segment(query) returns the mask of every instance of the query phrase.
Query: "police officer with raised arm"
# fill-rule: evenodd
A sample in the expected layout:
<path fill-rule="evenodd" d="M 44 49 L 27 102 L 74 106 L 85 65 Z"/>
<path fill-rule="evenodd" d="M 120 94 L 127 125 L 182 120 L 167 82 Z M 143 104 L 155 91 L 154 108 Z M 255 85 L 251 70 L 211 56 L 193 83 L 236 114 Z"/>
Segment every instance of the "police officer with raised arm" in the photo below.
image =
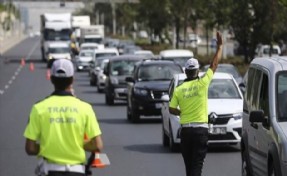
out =
<path fill-rule="evenodd" d="M 169 110 L 170 114 L 179 115 L 180 117 L 181 131 L 180 135 L 181 141 L 181 151 L 185 165 L 186 172 L 186 176 L 201 176 L 203 164 L 205 159 L 208 147 L 207 145 L 208 139 L 208 94 L 208 88 L 222 55 L 222 38 L 221 34 L 217 31 L 217 49 L 215 54 L 212 60 L 209 68 L 206 72 L 204 76 L 200 78 L 198 77 L 199 69 L 199 64 L 197 59 L 192 58 L 187 61 L 185 65 L 185 72 L 187 77 L 182 84 L 176 87 L 171 98 Z"/>

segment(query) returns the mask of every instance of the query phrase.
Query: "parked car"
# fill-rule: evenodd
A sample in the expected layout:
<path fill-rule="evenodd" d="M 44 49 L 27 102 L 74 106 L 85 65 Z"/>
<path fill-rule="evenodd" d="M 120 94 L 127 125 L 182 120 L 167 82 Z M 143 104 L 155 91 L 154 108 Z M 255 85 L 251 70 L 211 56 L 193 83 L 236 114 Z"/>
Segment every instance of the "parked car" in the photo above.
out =
<path fill-rule="evenodd" d="M 257 58 L 254 59 L 249 66 L 246 83 L 246 90 L 244 94 L 244 100 L 243 121 L 241 145 L 242 167 L 242 175 L 263 176 L 285 176 L 287 172 L 287 93 L 287 56 L 272 56 L 267 59 Z"/>
<path fill-rule="evenodd" d="M 228 73 L 232 75 L 236 81 L 239 86 L 240 82 L 241 84 L 243 80 L 243 78 L 236 67 L 234 65 L 230 64 L 225 64 L 226 63 L 222 64 L 218 64 L 218 66 L 216 70 L 216 72 L 219 72 Z M 211 66 L 209 65 L 205 65 L 202 69 L 203 72 L 207 71 L 207 69 Z"/>
<path fill-rule="evenodd" d="M 92 61 L 93 57 L 93 51 L 91 50 L 81 50 L 78 56 L 75 57 L 75 62 L 76 70 L 79 71 L 84 70 L 88 70 L 90 66 L 90 62 Z"/>
<path fill-rule="evenodd" d="M 209 116 L 213 116 L 215 118 L 214 122 L 210 125 L 209 132 L 209 139 L 208 143 L 227 144 L 235 144 L 240 143 L 241 137 L 242 121 L 243 101 L 243 97 L 239 88 L 236 82 L 233 77 L 229 74 L 216 72 L 214 75 L 208 90 L 208 112 Z M 184 79 L 186 78 L 186 74 L 175 74 L 169 86 L 168 95 L 165 95 L 161 98 L 165 100 L 161 109 L 162 123 L 162 141 L 164 146 L 169 146 L 172 152 L 177 149 L 177 146 L 180 142 L 180 129 L 179 116 L 176 116 L 169 113 L 169 100 L 172 95 L 175 88 L 176 87 L 183 83 Z M 199 76 L 201 76 L 205 73 L 200 72 Z"/>
<path fill-rule="evenodd" d="M 106 75 L 105 90 L 105 100 L 106 104 L 111 105 L 113 105 L 115 100 L 124 100 L 124 102 L 127 98 L 127 86 L 126 77 L 127 77 L 131 76 L 134 70 L 134 67 L 136 63 L 144 59 L 144 57 L 135 55 L 123 55 L 119 56 L 116 56 L 109 60 L 106 67 L 104 69 L 104 74 Z"/>
<path fill-rule="evenodd" d="M 97 59 L 96 60 L 92 60 L 90 63 L 89 75 L 90 79 L 90 85 L 92 86 L 96 86 L 98 81 L 98 74 L 101 72 L 102 68 L 101 69 L 102 63 L 104 60 L 112 58 L 114 56 L 103 56 L 101 57 L 97 57 Z"/>
<path fill-rule="evenodd" d="M 159 116 L 161 111 L 162 102 L 161 95 L 167 94 L 170 81 L 173 77 L 173 75 L 179 73 L 183 73 L 182 67 L 180 65 L 176 64 L 172 61 L 154 60 L 144 60 L 136 65 L 133 76 L 127 78 L 127 82 L 129 82 L 128 87 L 127 110 L 127 119 L 133 122 L 138 122 L 141 115 L 148 116 Z"/>
<path fill-rule="evenodd" d="M 184 69 L 184 63 L 185 65 L 186 61 L 194 56 L 193 52 L 189 50 L 177 49 L 171 49 L 169 50 L 164 50 L 159 53 L 159 58 L 163 60 L 169 60 L 173 61 L 178 64 L 182 66 Z"/>

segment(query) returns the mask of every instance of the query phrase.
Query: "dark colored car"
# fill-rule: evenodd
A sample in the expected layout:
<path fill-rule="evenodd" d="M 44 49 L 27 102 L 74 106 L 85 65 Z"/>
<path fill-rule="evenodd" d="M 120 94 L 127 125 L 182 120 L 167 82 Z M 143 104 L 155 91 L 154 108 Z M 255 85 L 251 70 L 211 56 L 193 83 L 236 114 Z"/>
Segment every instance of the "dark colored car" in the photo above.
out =
<path fill-rule="evenodd" d="M 140 118 L 141 115 L 148 116 L 154 116 L 161 115 L 161 109 L 163 101 L 161 98 L 163 95 L 167 94 L 170 82 L 174 74 L 179 73 L 183 73 L 182 67 L 178 64 L 172 61 L 156 60 L 145 60 L 137 64 L 132 77 L 127 78 L 128 86 L 127 112 L 127 118 L 133 122 L 137 122 Z"/>
<path fill-rule="evenodd" d="M 106 75 L 105 92 L 105 100 L 106 104 L 110 105 L 114 105 L 114 100 L 126 100 L 127 96 L 127 85 L 126 78 L 131 76 L 133 73 L 135 64 L 140 61 L 144 59 L 144 57 L 143 56 L 133 55 L 122 55 L 120 56 L 116 56 L 112 58 L 114 59 L 110 59 L 107 65 L 104 69 L 104 74 Z"/>

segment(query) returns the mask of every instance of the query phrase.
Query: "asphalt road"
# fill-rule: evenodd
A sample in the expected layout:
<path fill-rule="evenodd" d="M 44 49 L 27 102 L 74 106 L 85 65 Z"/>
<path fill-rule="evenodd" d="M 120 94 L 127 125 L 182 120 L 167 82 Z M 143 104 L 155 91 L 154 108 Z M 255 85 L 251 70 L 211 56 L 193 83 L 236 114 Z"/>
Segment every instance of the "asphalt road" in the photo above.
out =
<path fill-rule="evenodd" d="M 93 169 L 93 175 L 102 176 L 184 176 L 184 164 L 180 153 L 171 153 L 168 149 L 163 147 L 161 143 L 161 123 L 158 116 L 156 119 L 150 118 L 145 118 L 138 124 L 131 124 L 126 119 L 126 107 L 125 102 L 119 102 L 112 106 L 105 105 L 104 98 L 104 94 L 97 93 L 96 88 L 89 85 L 89 81 L 88 74 L 84 72 L 77 72 L 75 76 L 75 82 L 74 86 L 77 97 L 89 102 L 93 106 L 100 124 L 103 133 L 104 151 L 109 156 L 111 163 L 109 167 L 102 169 Z M 4 54 L 4 58 L 0 60 L 0 162 L 0 176 L 14 176 L 19 175 L 24 176 L 33 175 L 34 169 L 37 161 L 36 157 L 27 156 L 24 150 L 24 144 L 25 140 L 23 134 L 27 122 L 31 107 L 34 103 L 44 98 L 52 92 L 53 88 L 49 80 L 46 79 L 46 65 L 40 61 L 40 45 L 39 38 L 28 38 L 20 43 Z M 237 147 L 223 146 L 210 147 L 205 161 L 203 173 L 204 176 L 240 176 L 241 164 L 240 153 Z M 21 66 L 21 58 L 26 59 L 25 65 Z M 30 64 L 34 64 L 34 70 L 30 70 Z"/>

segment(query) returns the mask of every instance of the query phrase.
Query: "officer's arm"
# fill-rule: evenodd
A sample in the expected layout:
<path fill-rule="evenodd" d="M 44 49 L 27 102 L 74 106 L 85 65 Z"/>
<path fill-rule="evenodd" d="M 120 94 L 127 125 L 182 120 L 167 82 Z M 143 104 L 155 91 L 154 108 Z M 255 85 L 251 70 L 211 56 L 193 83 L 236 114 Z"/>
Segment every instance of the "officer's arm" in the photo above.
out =
<path fill-rule="evenodd" d="M 220 33 L 218 31 L 217 34 L 217 50 L 211 62 L 210 67 L 214 73 L 216 71 L 218 64 L 221 59 L 222 55 L 222 46 L 223 42 L 222 41 L 222 37 Z"/>
<path fill-rule="evenodd" d="M 84 144 L 84 148 L 86 151 L 93 152 L 100 152 L 103 148 L 103 144 L 101 136 L 97 136 L 93 138 Z"/>
<path fill-rule="evenodd" d="M 169 107 L 169 112 L 174 115 L 178 115 L 176 116 L 180 115 L 181 111 L 179 109 L 175 108 Z"/>
<path fill-rule="evenodd" d="M 40 148 L 39 144 L 35 141 L 34 140 L 26 139 L 25 149 L 27 154 L 30 155 L 38 155 Z"/>

